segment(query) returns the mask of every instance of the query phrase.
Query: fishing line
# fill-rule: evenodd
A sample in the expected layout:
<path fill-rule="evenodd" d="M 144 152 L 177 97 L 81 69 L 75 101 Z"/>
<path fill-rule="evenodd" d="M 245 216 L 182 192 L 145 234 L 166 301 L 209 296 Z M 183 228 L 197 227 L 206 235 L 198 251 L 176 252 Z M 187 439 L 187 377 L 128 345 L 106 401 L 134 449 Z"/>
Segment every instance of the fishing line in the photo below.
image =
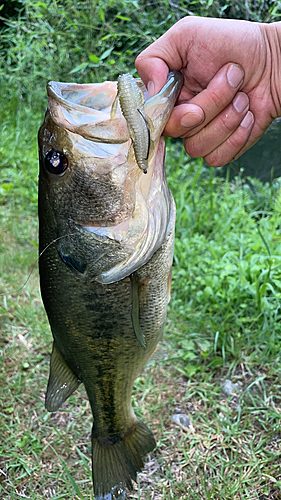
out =
<path fill-rule="evenodd" d="M 38 263 L 40 258 L 47 249 L 53 244 L 59 240 L 69 236 L 73 236 L 76 234 L 74 233 L 68 233 L 70 234 L 63 235 L 51 241 L 41 252 L 38 257 L 33 263 L 30 271 L 26 280 L 23 285 L 19 288 L 12 292 L 8 292 L 0 293 L 0 296 L 4 296 L 8 294 L 17 294 L 25 287 L 29 280 L 33 272 L 35 267 Z"/>

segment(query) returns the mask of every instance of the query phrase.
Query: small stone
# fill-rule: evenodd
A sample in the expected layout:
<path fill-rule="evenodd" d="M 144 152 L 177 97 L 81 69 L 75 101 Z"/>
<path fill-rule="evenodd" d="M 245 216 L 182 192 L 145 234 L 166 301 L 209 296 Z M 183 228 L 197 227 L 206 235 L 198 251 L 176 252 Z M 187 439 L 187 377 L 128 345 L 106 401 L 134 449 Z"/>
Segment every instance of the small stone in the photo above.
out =
<path fill-rule="evenodd" d="M 222 387 L 222 390 L 226 395 L 231 396 L 232 396 L 238 393 L 237 392 L 241 391 L 242 387 L 242 382 L 232 383 L 232 381 L 228 379 L 226 379 Z"/>
<path fill-rule="evenodd" d="M 172 421 L 178 425 L 185 429 L 188 429 L 190 426 L 190 422 L 189 417 L 185 414 L 174 414 L 172 417 Z"/>

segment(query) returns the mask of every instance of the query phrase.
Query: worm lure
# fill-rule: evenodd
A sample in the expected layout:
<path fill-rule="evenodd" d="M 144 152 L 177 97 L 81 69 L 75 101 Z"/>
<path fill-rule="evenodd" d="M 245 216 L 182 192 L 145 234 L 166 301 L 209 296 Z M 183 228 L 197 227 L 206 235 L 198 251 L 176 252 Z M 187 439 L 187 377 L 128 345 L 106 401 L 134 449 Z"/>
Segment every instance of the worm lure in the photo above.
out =
<path fill-rule="evenodd" d="M 118 77 L 117 86 L 117 96 L 112 106 L 111 117 L 113 119 L 116 113 L 117 105 L 119 100 L 122 112 L 127 122 L 129 132 L 132 142 L 136 160 L 139 167 L 145 174 L 147 173 L 149 152 L 150 150 L 150 130 L 144 109 L 145 100 L 143 94 L 135 80 L 131 74 L 123 74 Z"/>

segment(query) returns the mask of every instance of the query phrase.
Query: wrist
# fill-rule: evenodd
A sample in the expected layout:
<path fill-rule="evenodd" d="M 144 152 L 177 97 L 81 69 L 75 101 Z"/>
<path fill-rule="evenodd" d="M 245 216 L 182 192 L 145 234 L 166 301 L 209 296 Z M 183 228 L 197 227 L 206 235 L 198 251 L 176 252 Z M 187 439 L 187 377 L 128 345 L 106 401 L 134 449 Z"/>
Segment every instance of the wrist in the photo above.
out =
<path fill-rule="evenodd" d="M 267 70 L 270 74 L 270 87 L 269 91 L 271 94 L 274 107 L 273 110 L 274 116 L 272 118 L 281 117 L 281 22 L 277 22 L 269 24 L 261 24 L 260 26 L 264 36 L 267 48 L 267 60 L 268 66 Z"/>

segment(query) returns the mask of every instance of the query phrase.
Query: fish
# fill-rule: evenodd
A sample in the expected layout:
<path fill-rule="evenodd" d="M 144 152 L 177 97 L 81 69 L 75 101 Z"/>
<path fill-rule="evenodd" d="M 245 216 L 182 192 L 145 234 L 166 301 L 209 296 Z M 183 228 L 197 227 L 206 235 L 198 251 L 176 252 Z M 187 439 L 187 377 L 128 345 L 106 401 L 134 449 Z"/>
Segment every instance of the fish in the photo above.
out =
<path fill-rule="evenodd" d="M 167 183 L 164 166 L 165 143 L 161 135 L 174 106 L 182 85 L 183 78 L 180 72 L 170 72 L 166 83 L 159 93 L 149 99 L 146 87 L 137 79 L 138 86 L 144 97 L 143 113 L 151 125 L 147 175 L 140 169 L 135 154 L 126 116 L 117 104 L 114 117 L 112 111 L 117 93 L 117 83 L 106 81 L 102 83 L 82 84 L 51 82 L 47 85 L 48 109 L 38 135 L 40 168 L 38 209 L 39 217 L 39 267 L 41 294 L 53 336 L 53 345 L 45 404 L 47 411 L 57 411 L 70 395 L 83 383 L 85 387 L 93 416 L 93 425 L 91 438 L 92 454 L 93 487 L 96 500 L 125 499 L 127 490 L 132 490 L 138 472 L 142 470 L 145 456 L 155 448 L 156 444 L 152 431 L 134 414 L 131 399 L 134 382 L 155 351 L 163 335 L 170 291 L 176 209 L 172 195 Z M 136 143 L 143 139 L 137 135 Z"/>

